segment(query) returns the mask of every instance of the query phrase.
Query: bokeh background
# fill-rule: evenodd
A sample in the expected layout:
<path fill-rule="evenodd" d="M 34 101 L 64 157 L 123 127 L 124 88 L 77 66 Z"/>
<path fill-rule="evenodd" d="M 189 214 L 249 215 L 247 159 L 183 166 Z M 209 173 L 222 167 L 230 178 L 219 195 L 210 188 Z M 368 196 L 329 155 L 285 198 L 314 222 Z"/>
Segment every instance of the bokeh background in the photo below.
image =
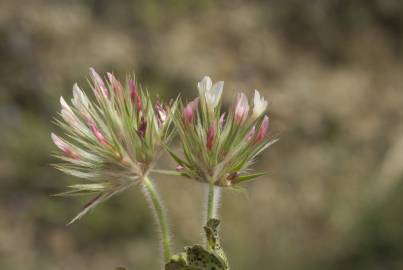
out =
<path fill-rule="evenodd" d="M 158 269 L 158 236 L 149 211 L 140 191 L 134 188 L 112 199 L 72 226 L 64 226 L 81 207 L 86 198 L 54 198 L 49 195 L 63 191 L 64 186 L 78 181 L 53 169 L 49 164 L 55 161 L 49 154 L 54 150 L 49 134 L 55 127 L 51 122 L 59 107 L 59 95 L 71 98 L 71 87 L 76 81 L 85 89 L 88 69 L 91 65 L 101 72 L 113 71 L 122 79 L 127 72 L 135 71 L 138 79 L 156 95 L 171 98 L 180 93 L 190 99 L 196 95 L 196 82 L 208 73 L 214 80 L 226 80 L 224 97 L 227 105 L 240 89 L 252 95 L 254 89 L 260 89 L 270 102 L 271 135 L 282 138 L 258 159 L 255 169 L 268 171 L 269 175 L 247 186 L 248 196 L 224 191 L 221 211 L 223 219 L 223 240 L 233 269 L 276 269 L 280 270 L 307 269 L 403 269 L 403 2 L 398 0 L 229 1 L 158 1 L 154 0 L 126 1 L 91 0 L 87 1 L 24 1 L 2 0 L 0 7 L 0 269 L 18 270 L 77 269 L 109 270 L 121 264 L 133 269 Z M 200 242 L 204 191 L 202 185 L 185 179 L 157 176 L 156 181 L 169 210 L 177 251 L 184 245 Z M 174 164 L 166 155 L 159 164 L 164 168 L 173 168 Z"/>

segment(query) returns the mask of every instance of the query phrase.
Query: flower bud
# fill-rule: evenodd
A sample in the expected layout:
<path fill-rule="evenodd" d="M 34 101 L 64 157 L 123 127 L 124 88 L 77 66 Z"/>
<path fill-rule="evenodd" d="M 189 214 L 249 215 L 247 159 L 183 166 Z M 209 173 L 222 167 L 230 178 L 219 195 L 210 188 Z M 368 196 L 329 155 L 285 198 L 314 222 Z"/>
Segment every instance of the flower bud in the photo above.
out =
<path fill-rule="evenodd" d="M 160 126 L 164 124 L 167 118 L 167 112 L 163 107 L 157 99 L 155 106 L 155 109 L 158 122 L 158 123 Z"/>
<path fill-rule="evenodd" d="M 78 153 L 77 155 L 70 146 L 55 134 L 53 133 L 51 133 L 51 137 L 54 143 L 64 154 L 66 156 L 73 159 L 79 159 Z"/>
<path fill-rule="evenodd" d="M 60 98 L 60 102 L 62 109 L 69 110 L 67 111 L 72 111 L 70 107 L 66 102 L 62 96 Z"/>
<path fill-rule="evenodd" d="M 266 109 L 268 104 L 266 100 L 260 94 L 258 90 L 256 90 L 255 89 L 254 98 L 253 116 L 251 116 L 255 119 L 259 117 Z"/>
<path fill-rule="evenodd" d="M 246 134 L 246 141 L 249 141 L 247 142 L 251 141 L 251 140 L 255 134 L 256 130 L 255 126 L 253 126 L 251 130 Z"/>
<path fill-rule="evenodd" d="M 225 113 L 223 113 L 220 117 L 219 121 L 219 125 L 221 129 L 224 127 L 225 117 Z"/>
<path fill-rule="evenodd" d="M 100 143 L 104 145 L 108 145 L 108 143 L 107 141 L 101 132 L 100 132 L 96 126 L 95 122 L 91 119 L 87 119 L 88 124 L 90 127 L 94 135 Z"/>
<path fill-rule="evenodd" d="M 218 82 L 213 85 L 212 86 L 212 81 L 210 77 L 209 76 L 205 76 L 198 84 L 197 86 L 199 91 L 199 96 L 204 99 L 205 99 L 207 107 L 211 113 L 215 108 L 218 104 L 220 100 L 222 95 L 224 82 L 222 81 Z"/>
<path fill-rule="evenodd" d="M 89 101 L 88 99 L 83 92 L 76 83 L 75 83 L 73 87 L 73 95 L 72 104 L 82 113 L 86 113 L 86 109 L 88 109 L 89 105 Z"/>
<path fill-rule="evenodd" d="M 205 92 L 206 104 L 210 111 L 213 111 L 218 104 L 221 98 L 221 94 L 222 96 L 224 82 L 221 81 L 216 83 L 209 89 Z"/>
<path fill-rule="evenodd" d="M 265 115 L 260 127 L 257 135 L 256 136 L 256 143 L 261 143 L 264 139 L 266 136 L 268 132 L 269 123 L 269 119 L 268 116 Z"/>
<path fill-rule="evenodd" d="M 108 75 L 109 82 L 112 87 L 112 88 L 117 96 L 121 96 L 122 94 L 123 88 L 121 84 L 112 73 L 108 72 L 107 73 L 107 77 Z"/>
<path fill-rule="evenodd" d="M 199 98 L 197 98 L 190 102 L 189 102 L 183 110 L 183 114 L 185 119 L 188 123 L 192 122 L 194 114 L 198 107 Z"/>
<path fill-rule="evenodd" d="M 235 119 L 235 123 L 239 125 L 243 124 L 247 117 L 249 112 L 249 104 L 246 96 L 242 93 L 240 93 L 239 95 L 238 93 L 235 110 L 235 114 L 234 119 Z"/>
<path fill-rule="evenodd" d="M 202 97 L 204 97 L 206 92 L 212 87 L 212 81 L 210 77 L 208 76 L 204 76 L 202 80 L 199 82 L 198 82 L 197 86 L 199 91 L 199 95 Z"/>
<path fill-rule="evenodd" d="M 130 94 L 131 99 L 132 103 L 136 105 L 137 106 L 137 110 L 140 111 L 142 110 L 142 101 L 136 86 L 135 82 L 132 80 L 128 80 L 128 83 Z"/>
<path fill-rule="evenodd" d="M 100 76 L 95 70 L 95 69 L 91 67 L 90 70 L 90 75 L 93 81 L 95 87 L 96 93 L 97 95 L 100 91 L 105 98 L 108 98 L 109 97 L 109 93 L 107 87 L 106 87 L 104 82 Z"/>
<path fill-rule="evenodd" d="M 74 113 L 71 108 L 65 101 L 63 97 L 60 97 L 60 103 L 62 108 L 61 113 L 62 117 L 69 125 L 77 130 L 80 130 L 81 126 L 80 127 L 80 122 L 76 115 Z"/>
<path fill-rule="evenodd" d="M 147 123 L 143 115 L 141 118 L 141 120 L 137 131 L 140 136 L 140 137 L 144 138 L 145 136 L 146 131 L 147 127 Z"/>
<path fill-rule="evenodd" d="M 208 132 L 207 138 L 207 142 L 206 145 L 209 151 L 210 150 L 211 150 L 213 146 L 214 139 L 216 135 L 216 128 L 214 124 L 210 127 L 210 128 Z"/>

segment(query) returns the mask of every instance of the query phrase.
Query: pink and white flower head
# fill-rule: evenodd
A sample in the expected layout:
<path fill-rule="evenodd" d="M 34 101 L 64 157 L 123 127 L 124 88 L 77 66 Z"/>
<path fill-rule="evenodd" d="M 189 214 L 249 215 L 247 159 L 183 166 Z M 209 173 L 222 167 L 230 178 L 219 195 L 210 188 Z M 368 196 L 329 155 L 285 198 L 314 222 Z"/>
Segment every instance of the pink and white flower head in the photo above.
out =
<path fill-rule="evenodd" d="M 222 112 L 220 104 L 216 98 L 210 98 L 205 94 L 214 89 L 211 79 L 206 76 L 197 84 L 201 106 L 197 111 L 193 105 L 195 101 L 188 103 L 182 110 L 178 110 L 174 120 L 182 145 L 183 159 L 172 153 L 173 157 L 181 168 L 181 174 L 201 182 L 213 183 L 215 185 L 223 187 L 232 186 L 261 175 L 248 173 L 248 168 L 252 163 L 256 156 L 276 140 L 271 141 L 267 139 L 268 127 L 268 117 L 264 115 L 265 101 L 260 95 L 255 93 L 255 100 L 254 109 L 258 115 L 251 115 L 248 98 L 242 93 L 238 94 L 234 103 L 229 112 Z M 219 83 L 216 89 L 216 97 L 221 96 L 223 83 Z"/>
<path fill-rule="evenodd" d="M 147 175 L 166 144 L 172 138 L 172 114 L 176 107 L 176 102 L 171 106 L 167 106 L 161 102 L 154 105 L 148 93 L 138 88 L 133 79 L 129 78 L 124 85 L 111 73 L 106 74 L 107 82 L 92 68 L 90 69 L 91 85 L 96 99 L 91 101 L 76 83 L 73 88 L 73 97 L 70 105 L 61 97 L 61 119 L 56 120 L 63 132 L 64 139 L 52 133 L 52 140 L 61 152 L 57 156 L 63 161 L 55 167 L 66 173 L 84 179 L 90 182 L 71 186 L 72 189 L 64 194 L 70 194 L 97 193 L 96 197 L 87 204 L 82 212 L 72 220 L 75 221 L 96 205 L 140 181 Z"/>

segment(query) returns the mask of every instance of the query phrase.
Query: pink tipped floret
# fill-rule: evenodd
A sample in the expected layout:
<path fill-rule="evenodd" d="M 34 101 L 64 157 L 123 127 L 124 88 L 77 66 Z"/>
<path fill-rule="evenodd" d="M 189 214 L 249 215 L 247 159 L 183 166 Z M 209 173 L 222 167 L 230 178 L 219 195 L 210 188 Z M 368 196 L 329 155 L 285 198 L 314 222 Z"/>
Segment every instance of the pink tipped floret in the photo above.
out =
<path fill-rule="evenodd" d="M 209 150 L 211 150 L 213 146 L 213 144 L 216 134 L 216 128 L 214 124 L 210 127 L 207 137 L 207 143 L 206 145 Z"/>
<path fill-rule="evenodd" d="M 73 159 L 79 159 L 79 156 L 73 150 L 70 145 L 69 145 L 54 133 L 51 133 L 51 137 L 54 143 L 64 154 L 66 156 Z"/>
<path fill-rule="evenodd" d="M 121 84 L 116 78 L 113 74 L 108 72 L 107 74 L 109 81 L 110 85 L 111 85 L 114 92 L 116 96 L 121 96 L 123 91 L 123 88 Z"/>
<path fill-rule="evenodd" d="M 95 93 L 102 93 L 102 95 L 106 98 L 107 98 L 109 97 L 109 93 L 105 84 L 100 75 L 96 72 L 94 68 L 91 67 L 89 70 L 90 70 L 90 75 L 92 78 L 97 92 Z"/>
<path fill-rule="evenodd" d="M 269 119 L 267 115 L 265 115 L 259 130 L 257 135 L 256 136 L 256 143 L 261 143 L 265 138 L 268 132 L 269 124 Z"/>
<path fill-rule="evenodd" d="M 108 143 L 106 139 L 103 134 L 99 131 L 95 123 L 92 119 L 87 119 L 88 124 L 90 127 L 94 135 L 100 143 L 104 145 L 108 145 Z"/>
<path fill-rule="evenodd" d="M 239 125 L 243 123 L 246 119 L 248 115 L 249 111 L 249 105 L 247 97 L 242 93 L 239 93 L 237 97 L 235 109 L 235 115 L 234 120 L 235 118 L 235 123 Z"/>
<path fill-rule="evenodd" d="M 135 83 L 133 80 L 128 80 L 128 84 L 130 93 L 131 100 L 134 105 L 136 105 L 138 111 L 141 111 L 142 109 L 142 101 Z"/>
<path fill-rule="evenodd" d="M 197 111 L 199 98 L 197 98 L 192 101 L 193 102 L 189 102 L 183 110 L 184 117 L 185 119 L 188 123 L 192 122 L 193 118 L 194 115 L 196 111 Z"/>

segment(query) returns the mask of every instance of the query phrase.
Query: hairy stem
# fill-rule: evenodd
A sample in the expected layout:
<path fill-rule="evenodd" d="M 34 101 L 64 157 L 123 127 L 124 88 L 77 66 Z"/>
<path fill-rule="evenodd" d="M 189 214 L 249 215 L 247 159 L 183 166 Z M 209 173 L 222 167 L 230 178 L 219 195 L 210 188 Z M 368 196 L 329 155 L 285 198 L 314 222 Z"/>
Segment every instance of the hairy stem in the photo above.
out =
<path fill-rule="evenodd" d="M 165 261 L 168 262 L 171 257 L 171 238 L 169 232 L 168 224 L 166 218 L 165 210 L 157 192 L 151 180 L 146 175 L 143 182 L 144 190 L 148 197 L 155 214 L 155 217 L 159 226 L 159 229 L 161 233 L 161 244 Z"/>
<path fill-rule="evenodd" d="M 219 196 L 220 198 L 219 190 L 218 188 L 213 185 L 215 184 L 210 183 L 208 187 L 207 200 L 207 222 L 209 219 L 216 218 L 217 218 L 217 210 L 219 202 Z"/>

